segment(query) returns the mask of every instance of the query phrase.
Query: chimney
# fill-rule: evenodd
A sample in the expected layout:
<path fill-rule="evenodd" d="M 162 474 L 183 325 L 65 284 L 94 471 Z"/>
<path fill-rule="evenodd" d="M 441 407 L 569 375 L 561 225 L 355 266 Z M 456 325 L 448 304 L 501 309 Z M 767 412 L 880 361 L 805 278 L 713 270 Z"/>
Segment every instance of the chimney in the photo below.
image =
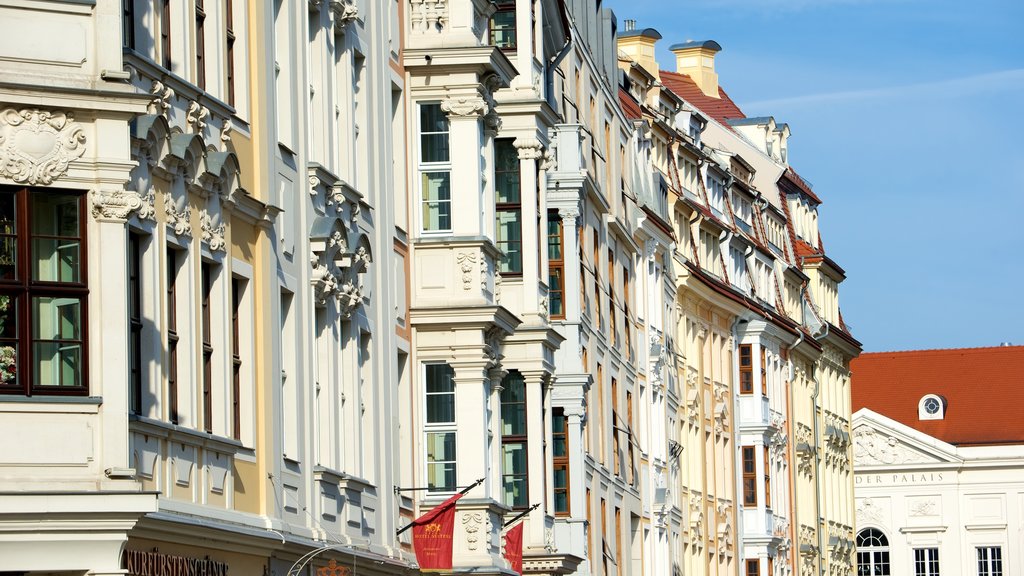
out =
<path fill-rule="evenodd" d="M 715 54 L 723 49 L 717 42 L 711 40 L 707 41 L 689 41 L 671 46 L 670 50 L 676 55 L 677 72 L 689 76 L 697 85 L 705 95 L 715 98 L 719 98 L 718 79 L 714 64 Z"/>
<path fill-rule="evenodd" d="M 654 28 L 647 28 L 640 30 L 635 30 L 635 20 L 626 20 L 626 29 L 619 34 L 617 40 L 617 48 L 656 78 L 660 80 L 660 76 L 658 72 L 658 66 L 655 56 L 655 43 L 663 37 Z"/>

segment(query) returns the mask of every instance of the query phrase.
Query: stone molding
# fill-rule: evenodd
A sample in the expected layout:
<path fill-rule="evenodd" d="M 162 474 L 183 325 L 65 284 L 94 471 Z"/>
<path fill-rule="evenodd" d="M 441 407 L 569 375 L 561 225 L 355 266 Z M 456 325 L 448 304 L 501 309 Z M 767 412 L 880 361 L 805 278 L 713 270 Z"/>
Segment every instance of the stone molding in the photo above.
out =
<path fill-rule="evenodd" d="M 86 138 L 83 128 L 74 121 L 73 113 L 67 112 L 42 110 L 37 108 L 7 108 L 0 111 L 0 177 L 6 177 L 16 182 L 31 185 L 49 185 L 56 179 L 65 174 L 71 162 L 81 157 L 85 151 Z"/>

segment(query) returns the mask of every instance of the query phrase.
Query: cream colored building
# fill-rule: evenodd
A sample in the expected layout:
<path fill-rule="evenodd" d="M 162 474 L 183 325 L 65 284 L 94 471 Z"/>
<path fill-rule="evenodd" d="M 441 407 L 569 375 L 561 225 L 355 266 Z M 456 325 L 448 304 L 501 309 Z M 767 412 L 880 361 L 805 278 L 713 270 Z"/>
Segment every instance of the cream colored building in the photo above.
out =
<path fill-rule="evenodd" d="M 511 575 L 501 536 L 504 523 L 525 512 L 524 565 L 529 574 L 627 575 L 843 572 L 851 529 L 848 362 L 858 348 L 838 317 L 837 288 L 844 272 L 817 249 L 816 195 L 786 164 L 787 129 L 757 118 L 731 125 L 695 96 L 717 85 L 714 69 L 661 72 L 652 58 L 656 31 L 618 31 L 615 15 L 595 1 L 369 0 L 65 0 L 26 3 L 0 0 L 0 18 L 11 30 L 0 42 L 0 404 L 0 423 L 17 442 L 0 449 L 0 555 L 3 571 L 180 576 L 178 569 L 220 574 L 415 574 L 419 569 L 405 525 L 456 491 L 481 479 L 456 505 L 453 573 Z M 715 43 L 701 43 L 686 50 L 713 61 Z M 31 41 L 44 32 L 59 42 Z"/>
<path fill-rule="evenodd" d="M 858 574 L 866 576 L 951 574 L 997 576 L 1020 573 L 1024 565 L 1024 429 L 1017 409 L 1024 396 L 1019 384 L 1024 374 L 1024 346 L 1002 345 L 998 347 L 869 353 L 854 361 L 854 451 Z"/>

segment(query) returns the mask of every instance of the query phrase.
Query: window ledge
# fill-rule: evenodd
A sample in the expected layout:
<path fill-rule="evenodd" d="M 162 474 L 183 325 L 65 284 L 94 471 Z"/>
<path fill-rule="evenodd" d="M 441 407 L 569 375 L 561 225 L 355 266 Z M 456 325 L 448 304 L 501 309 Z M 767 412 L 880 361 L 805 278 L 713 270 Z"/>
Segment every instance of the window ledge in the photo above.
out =
<path fill-rule="evenodd" d="M 39 404 L 69 404 L 92 405 L 102 405 L 103 401 L 102 397 L 98 396 L 54 396 L 38 395 L 30 396 L 8 395 L 0 395 L 0 403 L 16 403 Z"/>
<path fill-rule="evenodd" d="M 141 432 L 190 444 L 196 444 L 225 453 L 234 454 L 250 452 L 241 442 L 233 439 L 195 430 L 178 425 L 138 415 L 130 415 L 129 420 L 133 425 L 134 431 Z"/>

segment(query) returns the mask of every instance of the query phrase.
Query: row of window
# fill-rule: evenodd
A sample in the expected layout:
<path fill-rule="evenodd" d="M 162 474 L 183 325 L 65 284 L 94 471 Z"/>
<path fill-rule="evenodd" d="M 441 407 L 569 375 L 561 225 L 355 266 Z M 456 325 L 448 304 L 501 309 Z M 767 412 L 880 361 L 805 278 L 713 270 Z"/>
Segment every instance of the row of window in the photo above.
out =
<path fill-rule="evenodd" d="M 85 196 L 81 194 L 25 189 L 0 191 L 0 393 L 26 395 L 87 395 L 89 390 L 87 374 L 88 276 L 86 272 Z M 241 438 L 242 352 L 239 323 L 247 280 L 233 277 L 230 284 L 231 325 L 230 350 L 224 350 L 226 336 L 215 338 L 212 311 L 217 308 L 213 286 L 222 269 L 218 264 L 203 261 L 200 266 L 202 372 L 201 393 L 201 429 L 213 433 L 216 398 L 223 397 L 231 404 L 231 420 L 224 430 L 235 438 Z M 129 324 L 129 409 L 136 414 L 144 413 L 143 399 L 147 376 L 144 368 L 143 237 L 130 233 L 128 244 L 127 281 L 127 312 Z M 178 424 L 179 306 L 178 281 L 184 253 L 170 248 L 166 253 L 167 350 L 166 411 L 160 416 Z M 215 395 L 215 354 L 230 355 L 232 379 L 229 392 Z"/>
<path fill-rule="evenodd" d="M 452 492 L 457 489 L 456 420 L 456 393 L 454 368 L 444 363 L 424 364 L 425 425 L 424 438 L 426 449 L 426 473 L 428 490 L 436 492 Z M 501 396 L 501 452 L 503 503 L 514 509 L 524 509 L 530 506 L 528 479 L 528 445 L 526 381 L 518 371 L 512 371 L 503 379 Z M 552 430 L 551 457 L 553 465 L 554 512 L 558 515 L 568 515 L 570 494 L 568 451 L 568 429 L 567 420 L 561 408 L 553 408 L 552 413 Z"/>
<path fill-rule="evenodd" d="M 207 24 L 209 4 L 215 3 L 208 0 L 192 0 L 191 44 L 189 48 L 192 58 L 192 79 L 197 87 L 206 91 L 208 79 L 207 61 L 212 51 L 208 50 L 208 43 L 212 41 L 220 42 L 225 54 L 222 70 L 224 86 L 223 98 L 231 106 L 235 106 L 236 77 L 235 73 L 236 43 L 235 0 L 215 0 L 220 5 L 215 8 L 221 20 L 220 30 L 214 33 L 209 32 Z M 122 0 L 122 43 L 124 47 L 135 50 L 138 46 L 137 28 L 143 14 L 150 14 L 156 23 L 159 40 L 154 47 L 155 55 L 161 66 L 173 72 L 175 68 L 173 42 L 174 38 L 172 6 L 176 3 L 171 0 Z"/>
<path fill-rule="evenodd" d="M 890 552 L 888 538 L 879 529 L 869 528 L 859 532 L 856 539 L 857 551 L 857 576 L 889 576 L 891 572 Z M 1003 576 L 1002 550 L 1000 546 L 980 546 L 975 548 L 975 556 L 977 563 L 977 576 Z M 940 568 L 939 549 L 934 547 L 913 549 L 913 576 L 940 576 Z"/>

